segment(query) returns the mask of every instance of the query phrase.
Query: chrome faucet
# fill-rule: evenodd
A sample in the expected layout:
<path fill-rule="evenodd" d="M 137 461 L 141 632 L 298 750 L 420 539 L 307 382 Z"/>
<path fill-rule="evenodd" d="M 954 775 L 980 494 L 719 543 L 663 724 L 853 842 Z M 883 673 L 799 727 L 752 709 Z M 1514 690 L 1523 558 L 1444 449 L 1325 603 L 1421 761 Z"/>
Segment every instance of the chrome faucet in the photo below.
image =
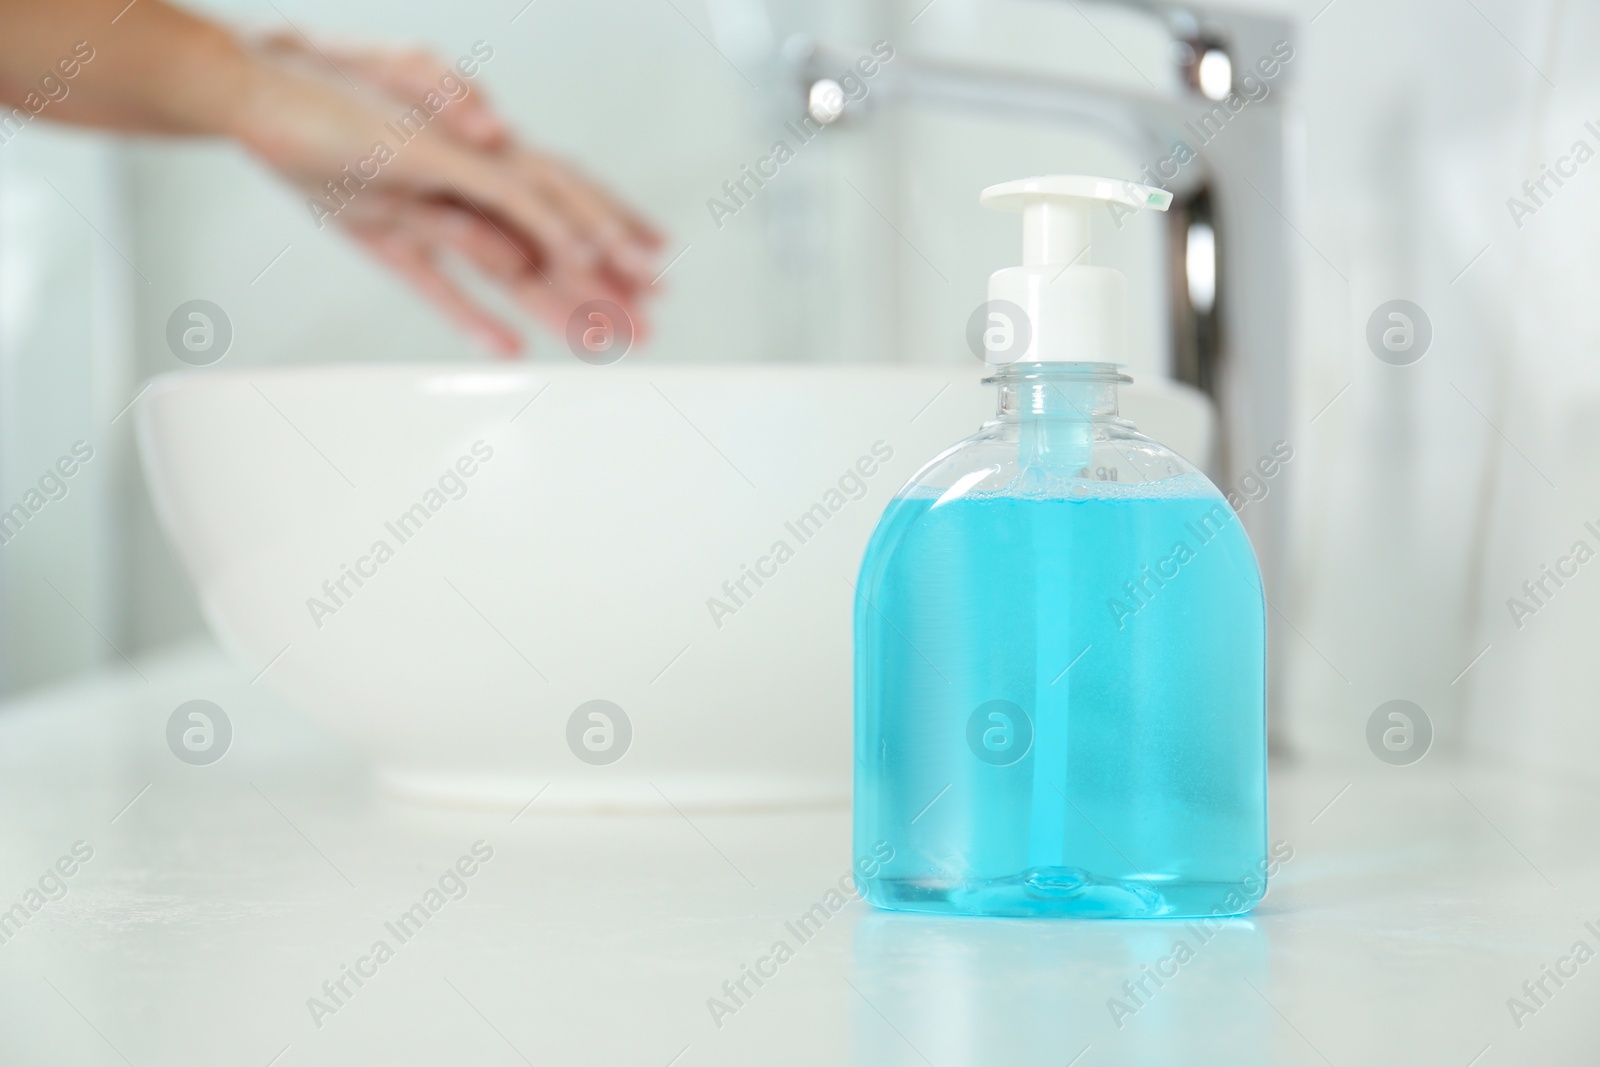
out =
<path fill-rule="evenodd" d="M 1278 606 L 1287 592 L 1288 493 L 1280 476 L 1257 501 L 1238 491 L 1240 478 L 1282 459 L 1281 443 L 1297 447 L 1299 433 L 1289 428 L 1292 288 L 1291 111 L 1295 24 L 1285 19 L 1155 0 L 1101 0 L 1109 5 L 1142 10 L 1163 23 L 1171 38 L 1177 86 L 1172 94 L 1133 92 L 1063 77 L 970 67 L 903 54 L 884 67 L 874 94 L 904 102 L 1013 117 L 1027 115 L 1094 128 L 1130 152 L 1145 165 L 1131 180 L 1163 186 L 1175 195 L 1162 223 L 1167 230 L 1170 375 L 1210 396 L 1220 416 L 1218 443 L 1209 471 L 1224 491 L 1234 490 L 1261 564 L 1269 604 L 1270 678 L 1269 709 L 1279 709 L 1284 688 L 1284 652 L 1294 634 Z M 790 51 L 802 114 L 817 82 L 848 66 L 857 53 L 811 44 Z"/>

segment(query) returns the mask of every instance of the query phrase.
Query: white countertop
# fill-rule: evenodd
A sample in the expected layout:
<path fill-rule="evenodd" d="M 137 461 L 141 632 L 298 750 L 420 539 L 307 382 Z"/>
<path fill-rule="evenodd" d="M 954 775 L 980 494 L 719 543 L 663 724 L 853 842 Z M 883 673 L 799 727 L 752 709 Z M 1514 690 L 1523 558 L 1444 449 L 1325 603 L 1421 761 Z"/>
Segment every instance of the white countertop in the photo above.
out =
<path fill-rule="evenodd" d="M 1571 1064 L 1600 1062 L 1594 1019 L 1600 996 L 1600 959 L 1586 962 L 1517 1027 L 1506 1002 L 1583 940 L 1599 952 L 1600 858 L 1595 842 L 1600 790 L 1590 783 L 1447 764 L 1431 755 L 1413 767 L 1273 768 L 1271 836 L 1295 849 L 1254 916 L 1223 923 L 1205 943 L 1183 923 L 928 919 L 876 912 L 853 900 L 802 942 L 788 926 L 848 873 L 848 810 L 749 815 L 584 816 L 543 812 L 536 801 L 521 814 L 417 808 L 375 792 L 361 763 L 203 647 L 126 668 L 102 680 L 37 694 L 0 708 L 0 913 L 13 906 L 80 840 L 94 853 L 0 950 L 0 1063 L 112 1065 L 511 1064 L 1075 1064 Z M 181 764 L 165 747 L 165 722 L 177 704 L 202 696 L 226 708 L 236 732 L 229 754 L 210 767 Z M 494 853 L 404 942 L 388 928 L 480 840 Z M 317 1026 L 307 1002 L 372 951 L 381 938 L 393 951 Z M 722 990 L 784 940 L 792 951 L 771 975 L 737 1004 Z M 1121 988 L 1158 963 L 1171 976 L 1136 1003 Z M 1116 996 L 1133 1010 L 1116 1024 L 1107 1001 Z M 708 997 L 736 1010 L 713 1022 Z M 1164 963 L 1183 939 L 1193 958 Z"/>

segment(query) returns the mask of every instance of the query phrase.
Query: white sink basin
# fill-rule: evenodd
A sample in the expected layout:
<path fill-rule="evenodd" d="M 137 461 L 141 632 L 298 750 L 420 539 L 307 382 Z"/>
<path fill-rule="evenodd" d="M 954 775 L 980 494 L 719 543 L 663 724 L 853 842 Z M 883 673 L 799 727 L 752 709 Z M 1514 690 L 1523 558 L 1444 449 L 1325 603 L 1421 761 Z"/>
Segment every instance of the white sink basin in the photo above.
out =
<path fill-rule="evenodd" d="M 335 367 L 196 371 L 158 379 L 138 411 L 141 454 L 160 516 L 198 590 L 209 624 L 242 667 L 370 755 L 383 782 L 434 799 L 520 807 L 541 790 L 541 807 L 658 807 L 663 793 L 681 807 L 774 806 L 844 801 L 849 792 L 851 729 L 850 607 L 859 556 L 884 504 L 919 465 L 987 419 L 994 401 L 976 364 L 946 369 L 819 367 Z M 1124 410 L 1150 434 L 1202 461 L 1211 442 L 1209 407 L 1194 391 L 1160 385 L 1124 388 Z M 609 700 L 627 717 L 589 718 L 568 729 L 580 704 Z"/>

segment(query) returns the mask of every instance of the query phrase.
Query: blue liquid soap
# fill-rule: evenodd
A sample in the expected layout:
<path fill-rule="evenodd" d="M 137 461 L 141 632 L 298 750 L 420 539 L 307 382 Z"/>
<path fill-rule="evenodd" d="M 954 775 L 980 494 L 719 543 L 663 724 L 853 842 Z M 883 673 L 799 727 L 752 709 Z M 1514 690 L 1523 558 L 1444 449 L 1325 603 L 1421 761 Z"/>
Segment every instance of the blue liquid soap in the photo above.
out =
<path fill-rule="evenodd" d="M 864 556 L 855 607 L 855 850 L 858 860 L 894 851 L 863 884 L 870 903 L 895 910 L 993 916 L 1188 917 L 1247 913 L 1265 891 L 1265 618 L 1260 573 L 1246 533 L 1221 494 L 1202 474 L 1115 416 L 1115 372 L 1081 373 L 1040 366 L 1001 373 L 1001 417 L 918 473 L 886 510 Z"/>

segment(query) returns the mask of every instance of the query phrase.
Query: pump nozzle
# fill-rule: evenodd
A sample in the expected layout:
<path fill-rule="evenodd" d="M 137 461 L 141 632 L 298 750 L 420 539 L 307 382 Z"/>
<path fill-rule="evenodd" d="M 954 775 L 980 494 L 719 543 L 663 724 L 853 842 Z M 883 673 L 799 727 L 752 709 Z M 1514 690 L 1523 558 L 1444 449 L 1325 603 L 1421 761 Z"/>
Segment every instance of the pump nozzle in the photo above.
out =
<path fill-rule="evenodd" d="M 1088 263 L 1091 242 L 1090 207 L 1097 202 L 1135 210 L 1146 208 L 1165 211 L 1173 197 L 1165 190 L 1114 179 L 1075 175 L 1058 175 L 1023 179 L 992 186 L 980 193 L 980 204 L 1001 210 L 1020 211 L 1023 216 L 1023 265 L 994 272 L 989 280 L 988 297 L 991 304 L 1004 300 L 1021 308 L 1028 322 L 1009 335 L 1029 339 L 1023 351 L 987 352 L 991 362 L 1090 362 L 1121 363 L 1125 361 L 1125 277 L 1117 270 Z"/>

